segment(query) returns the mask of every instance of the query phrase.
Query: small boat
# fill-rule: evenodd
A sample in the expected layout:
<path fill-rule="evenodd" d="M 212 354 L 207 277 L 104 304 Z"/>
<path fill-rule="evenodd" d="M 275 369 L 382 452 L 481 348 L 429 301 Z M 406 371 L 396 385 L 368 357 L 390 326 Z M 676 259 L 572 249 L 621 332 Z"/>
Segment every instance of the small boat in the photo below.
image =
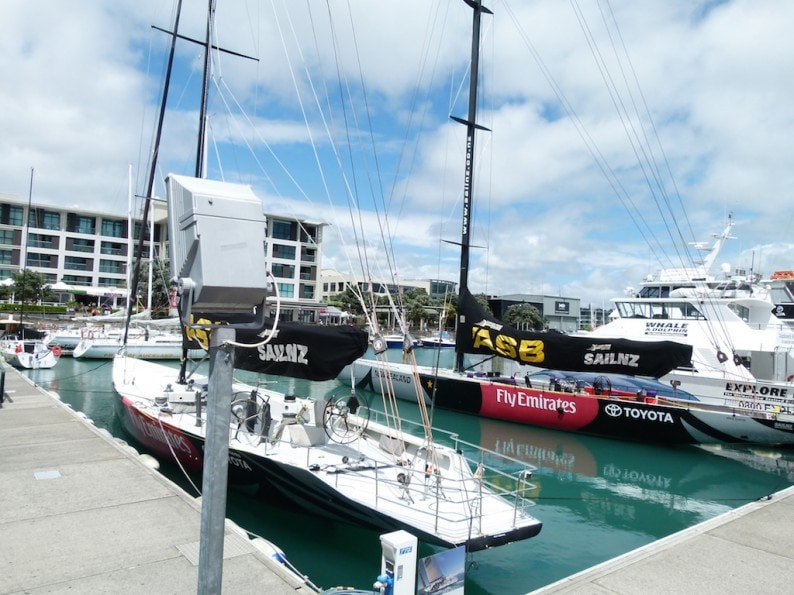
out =
<path fill-rule="evenodd" d="M 0 321 L 4 331 L 0 339 L 0 353 L 7 363 L 17 368 L 26 369 L 46 369 L 53 368 L 58 362 L 62 352 L 61 348 L 56 346 L 51 349 L 45 342 L 46 333 L 29 327 L 24 324 L 25 297 L 21 299 L 22 308 L 19 321 L 11 315 L 6 319 Z M 28 205 L 28 217 L 32 209 L 34 171 L 31 167 L 30 176 L 30 185 Z M 22 270 L 23 279 L 21 285 L 26 288 L 24 277 L 27 269 Z M 26 223 L 24 232 L 27 237 L 28 227 Z"/>
<path fill-rule="evenodd" d="M 30 329 L 23 329 L 19 334 L 7 332 L 0 337 L 0 352 L 7 363 L 15 368 L 26 369 L 49 369 L 56 365 L 62 352 L 59 346 L 50 347 L 46 344 L 42 335 L 38 337 L 32 336 L 37 332 Z"/>
<path fill-rule="evenodd" d="M 71 355 L 80 342 L 86 340 L 102 339 L 112 337 L 120 337 L 121 333 L 120 329 L 116 328 L 109 328 L 102 324 L 88 324 L 90 325 L 72 326 L 65 326 L 53 325 L 46 329 L 45 343 L 51 348 L 58 346 L 64 355 Z"/>
<path fill-rule="evenodd" d="M 448 332 L 442 332 L 426 337 L 422 337 L 418 342 L 418 347 L 431 348 L 442 348 L 455 347 L 455 342 Z"/>
<path fill-rule="evenodd" d="M 183 353 L 183 339 L 180 333 L 171 333 L 151 332 L 147 330 L 130 335 L 125 344 L 122 337 L 88 337 L 80 341 L 72 353 L 73 357 L 77 359 L 112 359 L 123 349 L 129 356 L 152 360 L 181 360 Z M 202 349 L 189 349 L 187 355 L 192 358 L 200 358 L 207 353 Z"/>
<path fill-rule="evenodd" d="M 406 338 L 409 345 L 413 347 L 418 347 L 418 341 L 409 335 L 399 334 L 394 334 L 385 335 L 382 337 L 386 344 L 386 347 L 390 349 L 404 349 L 406 346 Z"/>
<path fill-rule="evenodd" d="M 45 333 L 28 327 L 12 316 L 0 321 L 0 325 L 5 329 L 0 339 L 0 353 L 6 362 L 13 367 L 23 369 L 49 369 L 56 365 L 62 352 L 61 348 L 57 346 L 49 347 L 45 341 Z"/>

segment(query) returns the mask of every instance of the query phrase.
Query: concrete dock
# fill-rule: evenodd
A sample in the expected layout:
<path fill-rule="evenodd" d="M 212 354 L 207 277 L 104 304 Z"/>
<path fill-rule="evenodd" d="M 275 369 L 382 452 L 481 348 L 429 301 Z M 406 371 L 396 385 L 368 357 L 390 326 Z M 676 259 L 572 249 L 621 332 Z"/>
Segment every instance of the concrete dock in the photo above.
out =
<path fill-rule="evenodd" d="M 37 387 L 17 371 L 5 365 L 5 401 L 0 409 L 0 594 L 33 593 L 99 593 L 128 594 L 197 593 L 200 528 L 200 503 L 144 463 L 131 449 L 83 420 L 53 395 Z M 239 529 L 228 523 L 224 542 L 223 591 L 228 593 L 309 594 L 318 591 L 262 551 Z"/>
<path fill-rule="evenodd" d="M 794 486 L 774 494 L 768 499 L 749 504 L 643 547 L 535 591 L 531 595 L 564 594 L 644 595 L 663 594 L 777 594 L 794 593 Z"/>

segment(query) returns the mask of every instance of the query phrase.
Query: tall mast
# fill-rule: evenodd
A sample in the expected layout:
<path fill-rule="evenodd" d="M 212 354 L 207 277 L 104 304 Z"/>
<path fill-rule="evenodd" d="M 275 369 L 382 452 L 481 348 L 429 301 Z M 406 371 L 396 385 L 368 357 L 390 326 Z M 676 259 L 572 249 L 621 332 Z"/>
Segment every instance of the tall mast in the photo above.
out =
<path fill-rule="evenodd" d="M 181 12 L 182 0 L 178 1 L 167 68 L 152 155 L 144 202 L 144 209 L 142 217 L 140 236 L 138 241 L 134 271 L 132 277 L 132 282 L 129 288 L 128 308 L 123 342 L 126 346 L 129 331 L 129 327 L 133 309 L 137 301 L 137 292 L 139 284 L 140 270 L 143 252 L 145 234 L 149 216 L 151 198 L 154 190 L 154 183 L 158 158 L 171 75 L 172 71 L 177 37 Z M 134 226 L 127 230 L 131 238 L 134 230 Z"/>
<path fill-rule="evenodd" d="M 212 46 L 211 41 L 211 36 L 214 25 L 214 19 L 216 7 L 216 0 L 209 0 L 205 48 L 202 88 L 199 115 L 200 120 L 199 124 L 195 178 L 202 178 L 206 172 L 204 172 L 206 136 L 206 104 L 208 96 Z"/>
<path fill-rule="evenodd" d="M 479 47 L 482 13 L 493 14 L 490 10 L 482 5 L 482 0 L 464 0 L 473 10 L 472 42 L 468 110 L 467 120 L 452 116 L 452 119 L 467 126 L 462 214 L 459 296 L 467 289 L 470 250 L 471 240 L 470 236 L 473 207 L 473 178 L 474 168 L 475 134 L 476 129 L 486 129 L 476 124 L 477 101 L 479 62 Z M 456 350 L 455 370 L 463 371 L 464 352 Z"/>
<path fill-rule="evenodd" d="M 20 258 L 22 267 L 22 285 L 21 298 L 20 321 L 20 339 L 25 340 L 25 328 L 23 324 L 25 311 L 25 296 L 27 292 L 27 257 L 29 237 L 29 227 L 32 210 L 32 193 L 34 177 L 34 168 L 31 166 L 30 174 L 28 205 L 24 228 L 24 240 L 22 244 L 23 247 L 20 254 Z"/>

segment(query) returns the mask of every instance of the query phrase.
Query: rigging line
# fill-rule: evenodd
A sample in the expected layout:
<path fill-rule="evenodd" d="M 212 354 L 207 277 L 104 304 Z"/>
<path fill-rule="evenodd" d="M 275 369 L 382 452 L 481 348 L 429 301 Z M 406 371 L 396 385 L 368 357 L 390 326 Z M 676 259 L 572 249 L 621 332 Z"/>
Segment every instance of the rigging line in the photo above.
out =
<path fill-rule="evenodd" d="M 575 0 L 571 0 L 571 4 L 594 60 L 625 133 L 647 186 L 668 233 L 668 237 L 673 238 L 669 223 L 669 218 L 664 215 L 660 202 L 651 180 L 647 166 L 648 160 L 641 157 L 643 152 L 635 141 L 637 137 L 636 130 L 631 122 L 624 104 L 596 42 L 591 30 L 579 6 Z"/>
<path fill-rule="evenodd" d="M 628 215 L 637 229 L 641 230 L 652 253 L 656 255 L 656 248 L 648 240 L 643 231 L 643 225 L 639 224 L 638 218 L 642 220 L 653 237 L 653 232 L 645 221 L 640 210 L 629 208 L 633 203 L 628 192 L 608 162 L 558 84 L 529 38 L 515 14 L 507 3 L 503 5 L 511 18 L 521 38 L 559 101 L 561 107 L 569 117 L 571 122 L 597 166 L 617 197 L 623 205 Z M 656 244 L 661 246 L 657 239 Z"/>
<path fill-rule="evenodd" d="M 341 74 L 338 41 L 330 4 L 326 2 L 327 13 L 331 30 L 331 35 L 337 85 L 344 124 L 343 129 L 346 136 L 346 145 L 350 153 L 350 146 L 348 116 L 345 108 L 344 79 Z M 361 239 L 363 240 L 365 227 L 363 222 L 361 205 L 358 192 L 351 187 L 342 162 L 340 152 L 334 150 L 337 157 L 337 162 L 346 184 L 348 201 L 348 210 L 352 226 L 356 230 L 356 237 L 358 241 L 358 229 L 361 233 Z M 372 312 L 373 323 L 372 327 L 374 331 L 378 330 L 376 310 L 376 301 L 371 276 L 368 254 L 365 243 L 356 241 L 363 278 L 370 280 L 368 293 L 370 309 L 365 308 L 365 312 Z M 353 170 L 353 187 L 357 188 L 355 172 Z M 350 162 L 351 169 L 355 170 L 352 156 Z M 358 224 L 354 215 L 353 205 L 358 216 Z M 352 100 L 348 89 L 348 98 Z"/>
<path fill-rule="evenodd" d="M 173 65 L 176 43 L 181 11 L 182 0 L 179 0 L 174 23 L 172 38 L 163 90 L 162 98 L 156 131 L 149 174 L 145 196 L 143 216 L 141 222 L 141 230 L 137 248 L 135 264 L 127 307 L 127 313 L 123 341 L 126 345 L 128 339 L 129 327 L 138 287 L 139 281 L 141 262 L 143 258 L 144 239 L 146 234 L 151 198 L 158 161 L 160 144 L 169 88 Z"/>
<path fill-rule="evenodd" d="M 366 154 L 362 149 L 362 158 L 370 185 L 370 191 L 373 198 L 373 203 L 389 272 L 392 280 L 397 289 L 397 301 L 402 307 L 398 309 L 391 298 L 391 292 L 387 290 L 390 305 L 405 334 L 407 331 L 404 316 L 403 295 L 395 260 L 390 223 L 388 204 L 385 198 L 378 154 L 373 132 L 374 128 L 371 116 L 371 111 L 363 75 L 363 70 L 358 49 L 358 38 L 349 5 L 348 3 L 348 13 L 352 35 L 358 72 L 362 93 L 371 149 L 375 165 L 375 177 L 377 181 L 377 193 L 372 186 L 372 176 L 369 170 Z M 384 208 L 382 217 L 378 208 L 379 200 Z M 352 97 L 348 89 L 348 95 L 353 106 Z M 356 114 L 355 108 L 352 108 L 354 119 Z M 353 162 L 351 157 L 351 167 Z"/>
<path fill-rule="evenodd" d="M 447 8 L 441 21 L 445 24 L 438 24 L 439 19 L 437 10 L 434 18 L 428 22 L 428 31 L 423 38 L 427 40 L 422 53 L 421 68 L 416 77 L 414 89 L 409 106 L 409 116 L 397 161 L 386 208 L 386 212 L 391 212 L 395 189 L 398 185 L 398 178 L 403 168 L 403 162 L 412 128 L 415 121 L 414 116 L 419 99 L 419 89 L 423 87 L 421 83 L 424 78 L 425 66 L 428 62 L 428 55 L 432 55 L 435 59 L 430 70 L 430 77 L 426 84 L 427 94 L 422 104 L 417 130 L 421 133 L 430 110 L 431 102 L 428 97 L 431 92 L 441 54 L 441 36 L 435 51 L 431 51 L 432 30 L 446 30 L 446 24 L 449 20 L 451 3 L 446 3 Z M 417 134 L 412 146 L 410 162 L 406 170 L 406 176 L 415 170 L 414 165 L 419 156 L 419 135 Z M 398 221 L 401 217 L 408 189 L 408 185 L 404 185 L 399 208 L 396 213 Z"/>
<path fill-rule="evenodd" d="M 630 55 L 621 35 L 619 26 L 614 14 L 611 9 L 611 4 L 607 1 L 607 5 L 610 10 L 611 19 L 608 20 L 604 12 L 601 2 L 598 3 L 605 29 L 609 37 L 614 56 L 618 65 L 624 86 L 629 96 L 633 110 L 639 124 L 638 128 L 642 135 L 642 140 L 638 139 L 638 143 L 642 148 L 645 156 L 654 174 L 655 179 L 664 199 L 669 214 L 675 221 L 675 215 L 670 202 L 670 196 L 664 183 L 662 175 L 648 135 L 644 121 L 650 122 L 653 131 L 653 119 L 645 102 L 644 119 L 641 114 L 636 99 L 628 80 L 624 66 L 624 61 L 618 53 L 614 33 L 621 42 L 622 56 L 628 64 L 633 76 L 634 85 L 642 96 L 642 90 L 636 73 L 631 62 Z M 668 166 L 667 170 L 669 178 L 676 189 L 674 176 Z M 639 136 L 636 128 L 632 126 L 635 135 Z M 661 147 L 657 133 L 656 138 L 658 146 Z M 680 228 L 676 222 L 676 227 L 681 237 Z"/>
<path fill-rule="evenodd" d="M 372 151 L 374 156 L 378 183 L 379 196 L 374 190 L 365 151 L 360 152 L 366 173 L 366 177 L 370 182 L 370 191 L 373 198 L 373 205 L 377 222 L 389 269 L 393 270 L 392 255 L 389 250 L 384 229 L 384 219 L 388 231 L 388 214 L 380 215 L 379 200 L 383 203 L 383 188 L 375 144 L 373 138 Z M 352 178 L 354 182 L 355 196 L 359 197 L 357 180 L 358 176 L 355 175 L 355 163 L 352 153 L 352 143 L 349 136 L 350 128 L 348 124 L 348 114 L 341 90 L 345 89 L 349 100 L 351 117 L 356 126 L 356 131 L 360 130 L 348 79 L 340 76 L 336 29 L 332 23 L 332 27 L 334 54 L 336 58 L 338 80 L 344 80 L 344 85 L 340 85 L 340 97 L 345 125 L 344 129 L 347 136 L 348 157 L 350 161 L 350 166 L 353 171 Z M 348 3 L 348 13 L 350 17 L 351 29 L 357 62 L 359 78 L 361 83 L 365 112 L 371 134 L 372 122 L 367 98 L 366 89 L 363 83 L 363 77 L 361 63 L 359 59 L 357 38 L 350 13 L 350 7 Z M 360 200 L 357 199 L 359 223 L 362 229 L 362 236 L 364 228 Z M 371 271 L 367 269 L 367 275 L 371 275 Z M 355 137 L 361 139 L 358 133 Z"/>
<path fill-rule="evenodd" d="M 313 153 L 327 201 L 333 210 L 333 203 L 325 172 L 322 165 L 304 104 L 287 49 L 280 20 L 274 9 L 274 17 L 280 37 L 285 58 L 287 62 L 298 102 L 311 143 Z M 350 191 L 346 176 L 342 167 L 336 146 L 323 110 L 319 101 L 318 95 L 311 76 L 306 65 L 307 63 L 298 43 L 297 48 L 299 56 L 303 62 L 308 84 L 312 92 L 312 96 L 318 109 L 319 116 L 330 142 L 330 146 L 340 168 L 340 173 L 345 184 L 348 200 L 350 200 Z M 359 254 L 359 262 L 364 262 L 361 252 L 361 242 L 357 240 L 355 244 Z M 287 16 L 294 39 L 298 38 L 288 12 Z M 352 230 L 355 237 L 358 238 L 358 230 L 351 216 Z M 315 30 L 311 10 L 309 12 L 313 33 Z M 346 246 L 346 239 L 340 235 L 340 241 Z M 353 267 L 349 252 L 347 255 L 349 264 Z M 315 47 L 319 48 L 315 32 Z M 290 179 L 294 180 L 290 173 L 286 172 Z M 303 193 L 304 198 L 308 200 L 307 196 Z M 322 60 L 317 61 L 321 64 Z"/>
<path fill-rule="evenodd" d="M 690 231 L 690 236 L 694 238 L 694 233 L 688 218 L 686 209 L 684 209 L 682 198 L 670 165 L 667 155 L 661 142 L 655 122 L 652 118 L 648 118 L 655 139 L 659 150 L 663 156 L 668 175 L 672 183 L 684 218 Z M 630 56 L 628 52 L 622 35 L 620 30 L 616 25 L 616 32 L 633 77 L 646 114 L 650 114 L 649 108 Z M 612 8 L 611 3 L 607 3 L 613 21 L 617 22 Z"/>
<path fill-rule="evenodd" d="M 691 252 L 688 248 L 681 229 L 676 218 L 670 202 L 670 198 L 661 179 L 661 172 L 651 150 L 650 156 L 645 150 L 646 146 L 649 150 L 651 146 L 644 126 L 640 126 L 640 129 L 643 133 L 644 143 L 637 138 L 639 144 L 642 149 L 642 153 L 650 168 L 654 174 L 668 213 L 671 216 L 665 216 L 657 199 L 657 206 L 666 228 L 674 250 L 683 266 L 689 265 L 694 267 L 695 263 Z M 615 48 L 615 41 L 606 18 L 602 10 L 602 20 L 610 39 L 615 57 L 623 77 L 624 84 L 631 100 L 638 122 L 642 122 L 638 107 L 633 95 L 624 70 L 622 61 Z M 594 47 L 599 59 L 603 65 L 602 77 L 607 76 L 609 80 L 609 84 L 605 78 L 608 88 L 611 84 L 615 91 L 615 95 L 620 99 L 620 110 L 616 104 L 616 110 L 625 114 L 628 120 L 631 121 L 628 117 L 628 111 L 622 100 L 612 77 L 610 76 L 604 60 L 597 48 L 597 45 L 588 28 L 585 35 L 592 40 L 591 50 Z M 707 326 L 711 335 L 712 343 L 716 349 L 719 349 L 719 342 L 715 330 L 711 325 Z M 719 319 L 718 324 L 722 329 L 730 344 L 732 342 L 725 326 L 725 320 Z M 671 219 L 674 229 L 678 232 L 678 236 L 682 250 L 679 250 L 679 242 L 677 242 L 671 230 L 670 223 Z M 612 22 L 615 30 L 619 33 L 620 30 L 613 13 L 613 18 Z M 586 28 L 586 23 L 582 14 L 579 24 Z M 646 116 L 649 121 L 653 122 L 646 104 Z M 624 43 L 623 47 L 624 51 L 623 53 L 627 60 L 629 54 Z M 641 89 L 635 72 L 634 80 L 637 87 Z M 631 127 L 636 139 L 638 135 L 635 127 Z M 674 180 L 672 173 L 668 168 L 669 177 Z M 715 299 L 707 293 L 706 299 Z M 735 351 L 733 345 L 731 345 L 731 350 Z M 613 105 L 615 100 L 613 96 Z M 688 225 L 688 219 L 685 219 Z M 576 8 L 578 11 L 578 4 Z M 637 155 L 639 161 L 639 155 Z"/>

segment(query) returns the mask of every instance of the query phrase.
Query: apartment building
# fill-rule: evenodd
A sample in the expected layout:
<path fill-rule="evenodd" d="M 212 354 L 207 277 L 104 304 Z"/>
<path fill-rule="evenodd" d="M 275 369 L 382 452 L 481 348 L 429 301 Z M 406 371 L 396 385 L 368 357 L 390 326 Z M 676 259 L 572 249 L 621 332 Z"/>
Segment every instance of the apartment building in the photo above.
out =
<path fill-rule="evenodd" d="M 380 279 L 366 279 L 361 275 L 349 274 L 330 269 L 321 270 L 322 294 L 323 299 L 338 293 L 344 292 L 349 286 L 357 287 L 363 289 L 373 283 L 373 292 L 377 295 L 397 294 L 398 289 L 392 280 Z M 405 280 L 400 283 L 403 290 L 416 288 L 425 290 L 432 299 L 444 299 L 456 294 L 457 288 L 457 282 L 433 279 L 425 279 L 423 280 Z"/>
<path fill-rule="evenodd" d="M 36 204 L 28 208 L 28 202 L 14 195 L 0 194 L 0 282 L 11 278 L 12 274 L 25 269 L 42 273 L 62 303 L 74 300 L 84 303 L 117 307 L 125 304 L 128 297 L 128 280 L 141 233 L 141 220 L 114 214 Z M 266 263 L 274 275 L 281 300 L 281 319 L 318 322 L 320 313 L 325 307 L 319 300 L 318 280 L 321 263 L 322 224 L 266 212 Z M 162 203 L 153 203 L 151 233 L 145 235 L 143 253 L 157 259 L 166 259 L 168 254 L 167 243 L 166 206 Z M 149 237 L 154 238 L 150 249 Z"/>

